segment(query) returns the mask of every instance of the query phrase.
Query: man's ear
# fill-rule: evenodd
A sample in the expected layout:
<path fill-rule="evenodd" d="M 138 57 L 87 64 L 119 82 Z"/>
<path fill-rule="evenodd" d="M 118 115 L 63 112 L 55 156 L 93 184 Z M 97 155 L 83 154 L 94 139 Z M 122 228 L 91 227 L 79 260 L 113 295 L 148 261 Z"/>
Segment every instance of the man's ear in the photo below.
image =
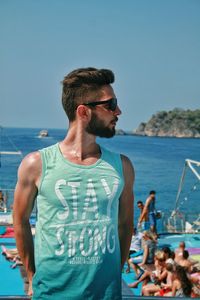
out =
<path fill-rule="evenodd" d="M 77 108 L 76 114 L 77 112 L 77 117 L 83 120 L 86 120 L 90 119 L 91 115 L 91 111 L 90 110 L 87 106 L 83 105 L 79 105 Z"/>

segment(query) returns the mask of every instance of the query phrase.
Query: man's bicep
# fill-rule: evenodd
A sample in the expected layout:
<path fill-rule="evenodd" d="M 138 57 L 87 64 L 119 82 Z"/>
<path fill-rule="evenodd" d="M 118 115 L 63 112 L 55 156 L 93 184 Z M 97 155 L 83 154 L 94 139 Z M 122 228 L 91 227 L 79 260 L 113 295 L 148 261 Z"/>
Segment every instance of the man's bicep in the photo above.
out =
<path fill-rule="evenodd" d="M 36 183 L 40 174 L 41 166 L 40 158 L 37 153 L 34 153 L 24 159 L 21 164 L 18 171 L 18 181 L 15 189 L 14 200 L 14 217 L 15 221 L 19 221 L 22 220 L 26 221 L 29 217 L 33 208 L 34 204 L 34 201 L 37 194 L 37 187 Z"/>
<path fill-rule="evenodd" d="M 133 188 L 135 175 L 134 173 L 134 169 L 129 159 L 128 158 L 123 156 L 122 159 L 123 164 L 124 180 L 124 186 L 120 199 L 120 209 L 122 220 L 123 218 L 127 219 L 127 217 L 133 219 L 133 203 L 134 199 Z"/>
<path fill-rule="evenodd" d="M 18 182 L 16 186 L 14 197 L 14 208 L 13 206 L 14 212 L 14 217 L 15 221 L 19 221 L 20 223 L 23 219 L 25 221 L 29 219 L 30 215 L 34 205 L 34 201 L 37 194 L 37 190 L 36 186 L 32 185 L 24 185 L 20 182 Z"/>
<path fill-rule="evenodd" d="M 123 191 L 123 192 L 120 198 L 119 213 L 119 223 L 121 224 L 126 223 L 128 222 L 133 228 L 133 205 L 134 197 L 133 192 Z"/>

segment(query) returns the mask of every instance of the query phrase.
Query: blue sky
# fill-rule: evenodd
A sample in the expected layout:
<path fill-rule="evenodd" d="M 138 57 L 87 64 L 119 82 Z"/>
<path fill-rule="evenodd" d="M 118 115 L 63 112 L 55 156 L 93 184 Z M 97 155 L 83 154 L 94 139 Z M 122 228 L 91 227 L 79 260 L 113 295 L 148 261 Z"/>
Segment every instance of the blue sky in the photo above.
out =
<path fill-rule="evenodd" d="M 122 113 L 117 127 L 129 130 L 135 129 L 141 121 L 147 121 L 155 112 L 163 110 L 170 110 L 176 107 L 187 109 L 196 109 L 200 107 L 200 0 L 126 0 L 122 1 L 108 0 L 0 0 L 0 122 L 1 126 L 19 127 L 65 128 L 68 123 L 61 105 L 61 81 L 66 74 L 75 68 L 93 66 L 99 68 L 109 68 L 114 71 L 116 78 L 114 87 Z"/>

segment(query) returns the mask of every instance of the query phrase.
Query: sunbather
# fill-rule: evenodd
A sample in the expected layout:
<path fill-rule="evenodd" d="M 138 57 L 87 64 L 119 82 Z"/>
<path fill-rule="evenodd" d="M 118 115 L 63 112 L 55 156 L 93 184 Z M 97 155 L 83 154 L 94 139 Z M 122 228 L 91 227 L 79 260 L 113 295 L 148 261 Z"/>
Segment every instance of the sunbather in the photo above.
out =
<path fill-rule="evenodd" d="M 165 260 L 164 252 L 159 250 L 160 251 L 156 251 L 154 259 L 154 264 L 152 264 L 146 265 L 144 270 L 140 277 L 134 282 L 128 285 L 128 286 L 132 288 L 136 288 L 140 282 L 143 282 L 143 285 L 147 284 L 150 280 L 153 282 L 162 274 L 164 266 Z"/>
<path fill-rule="evenodd" d="M 128 262 L 130 266 L 135 272 L 137 276 L 137 278 L 138 280 L 140 275 L 141 276 L 143 272 L 143 268 L 144 268 L 146 264 L 153 264 L 154 262 L 154 255 L 156 247 L 156 243 L 154 234 L 152 232 L 148 231 L 144 231 L 143 234 L 142 249 L 143 247 L 143 255 L 136 257 L 130 258 L 128 261 Z"/>

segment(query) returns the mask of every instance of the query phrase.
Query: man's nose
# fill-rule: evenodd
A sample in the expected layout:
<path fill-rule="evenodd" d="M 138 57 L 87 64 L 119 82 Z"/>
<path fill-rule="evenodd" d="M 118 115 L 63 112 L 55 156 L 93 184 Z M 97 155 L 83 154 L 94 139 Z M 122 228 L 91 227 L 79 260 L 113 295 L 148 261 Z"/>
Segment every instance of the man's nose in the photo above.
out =
<path fill-rule="evenodd" d="M 114 112 L 115 115 L 119 115 L 123 113 L 122 112 L 117 104 L 116 110 Z"/>

